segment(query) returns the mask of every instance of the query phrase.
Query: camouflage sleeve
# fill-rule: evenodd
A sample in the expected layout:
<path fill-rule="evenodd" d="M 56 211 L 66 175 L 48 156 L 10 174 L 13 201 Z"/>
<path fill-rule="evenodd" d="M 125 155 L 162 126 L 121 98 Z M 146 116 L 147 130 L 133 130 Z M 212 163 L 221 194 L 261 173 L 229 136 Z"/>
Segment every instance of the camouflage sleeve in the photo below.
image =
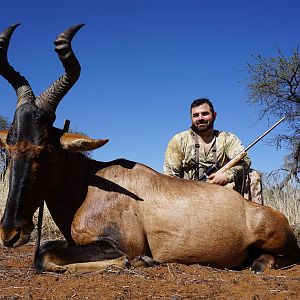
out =
<path fill-rule="evenodd" d="M 165 156 L 163 168 L 163 172 L 164 174 L 176 177 L 181 177 L 183 166 L 183 154 L 181 150 L 179 137 L 176 134 L 170 141 L 167 147 L 165 154 Z"/>
<path fill-rule="evenodd" d="M 225 144 L 225 149 L 226 155 L 228 159 L 229 160 L 233 159 L 235 156 L 244 150 L 244 148 L 241 142 L 238 137 L 233 134 L 227 132 L 227 136 Z M 244 166 L 248 168 L 250 167 L 251 161 L 248 155 L 236 165 L 226 172 L 229 177 L 229 182 L 233 182 L 234 181 L 243 174 L 243 168 Z"/>

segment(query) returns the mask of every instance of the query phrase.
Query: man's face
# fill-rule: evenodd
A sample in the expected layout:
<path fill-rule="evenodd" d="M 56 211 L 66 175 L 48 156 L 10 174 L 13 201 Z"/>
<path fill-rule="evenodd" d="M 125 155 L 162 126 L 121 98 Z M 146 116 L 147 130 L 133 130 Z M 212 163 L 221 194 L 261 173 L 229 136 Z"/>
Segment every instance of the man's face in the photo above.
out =
<path fill-rule="evenodd" d="M 214 122 L 216 118 L 216 113 L 213 114 L 210 109 L 209 105 L 206 103 L 203 104 L 192 108 L 191 112 L 191 116 L 192 126 L 196 131 L 200 132 L 204 132 L 213 128 Z"/>

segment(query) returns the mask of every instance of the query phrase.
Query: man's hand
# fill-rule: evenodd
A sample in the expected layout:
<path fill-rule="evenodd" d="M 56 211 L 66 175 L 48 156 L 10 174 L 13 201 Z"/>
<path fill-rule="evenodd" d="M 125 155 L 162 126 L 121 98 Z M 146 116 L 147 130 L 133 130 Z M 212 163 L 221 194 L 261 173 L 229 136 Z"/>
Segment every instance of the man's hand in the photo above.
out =
<path fill-rule="evenodd" d="M 229 182 L 229 180 L 227 174 L 222 172 L 217 172 L 215 173 L 214 173 L 209 176 L 208 177 L 207 182 L 217 184 L 224 186 Z"/>

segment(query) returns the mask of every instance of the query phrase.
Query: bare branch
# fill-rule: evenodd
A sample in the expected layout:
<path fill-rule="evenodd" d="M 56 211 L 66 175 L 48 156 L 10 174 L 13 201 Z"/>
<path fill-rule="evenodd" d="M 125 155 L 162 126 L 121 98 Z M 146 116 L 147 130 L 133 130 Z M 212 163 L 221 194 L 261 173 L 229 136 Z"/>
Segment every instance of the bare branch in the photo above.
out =
<path fill-rule="evenodd" d="M 267 141 L 279 148 L 283 146 L 290 151 L 293 151 L 291 156 L 288 152 L 281 171 L 287 173 L 280 186 L 282 188 L 289 181 L 293 178 L 299 181 L 299 157 L 300 147 L 299 143 L 300 137 L 300 72 L 299 46 L 292 52 L 291 56 L 285 56 L 277 46 L 278 55 L 274 57 L 264 57 L 261 55 L 251 56 L 255 59 L 253 64 L 247 63 L 247 70 L 249 75 L 247 87 L 248 91 L 248 103 L 255 105 L 260 104 L 260 110 L 259 119 L 272 116 L 278 118 L 286 115 L 290 116 L 285 123 L 288 134 L 279 134 L 274 138 Z"/>

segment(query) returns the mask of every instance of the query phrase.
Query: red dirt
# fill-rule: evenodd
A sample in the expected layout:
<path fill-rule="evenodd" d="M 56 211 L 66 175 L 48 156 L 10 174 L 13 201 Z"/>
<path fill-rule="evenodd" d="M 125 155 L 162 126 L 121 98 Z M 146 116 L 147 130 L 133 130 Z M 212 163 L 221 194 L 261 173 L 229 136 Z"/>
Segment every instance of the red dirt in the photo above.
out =
<path fill-rule="evenodd" d="M 272 270 L 260 275 L 253 275 L 250 270 L 237 271 L 221 270 L 198 265 L 187 266 L 173 263 L 149 268 L 138 268 L 128 270 L 112 267 L 104 273 L 93 273 L 78 275 L 36 274 L 31 266 L 34 249 L 32 244 L 13 249 L 0 248 L 0 299 L 101 299 L 105 300 L 116 299 L 168 299 L 172 300 L 187 299 L 276 299 L 300 299 L 300 264 L 284 270 Z"/>

